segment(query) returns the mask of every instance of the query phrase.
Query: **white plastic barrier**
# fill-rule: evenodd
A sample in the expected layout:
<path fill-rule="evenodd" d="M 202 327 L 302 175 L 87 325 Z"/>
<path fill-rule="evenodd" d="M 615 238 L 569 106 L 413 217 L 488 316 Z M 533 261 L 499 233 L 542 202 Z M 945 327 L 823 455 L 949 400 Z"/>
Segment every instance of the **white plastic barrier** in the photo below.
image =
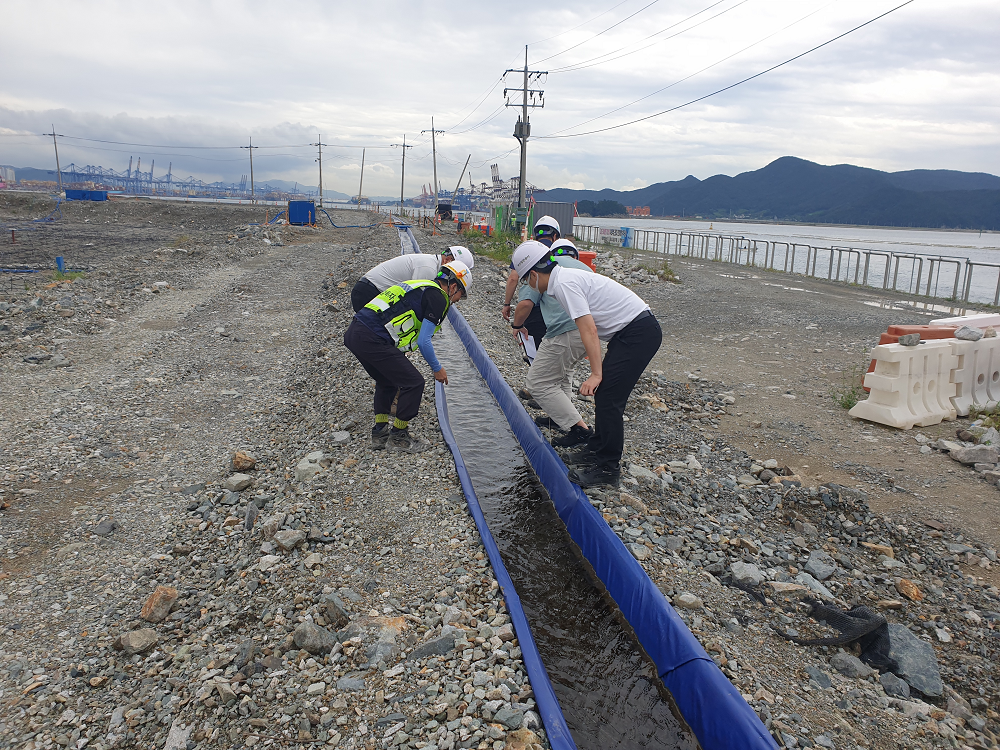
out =
<path fill-rule="evenodd" d="M 950 344 L 958 360 L 950 378 L 957 388 L 952 401 L 959 416 L 967 416 L 973 406 L 983 409 L 991 408 L 1000 402 L 1000 337 L 984 338 L 974 342 L 954 339 L 944 339 Z"/>
<path fill-rule="evenodd" d="M 956 394 L 956 385 L 950 381 L 952 372 L 956 368 L 958 359 L 949 340 L 930 340 L 913 347 L 894 344 L 877 345 L 872 351 L 872 357 L 876 362 L 875 371 L 866 374 L 863 384 L 871 389 L 868 400 L 857 403 L 849 412 L 851 416 L 903 429 L 910 429 L 914 426 L 927 426 L 956 418 L 957 413 L 951 399 Z"/>
<path fill-rule="evenodd" d="M 1000 326 L 1000 315 L 996 314 L 978 314 L 974 315 L 948 318 L 934 320 L 930 321 L 929 325 L 934 326 L 959 326 L 966 325 L 975 328 L 985 328 L 989 326 Z"/>

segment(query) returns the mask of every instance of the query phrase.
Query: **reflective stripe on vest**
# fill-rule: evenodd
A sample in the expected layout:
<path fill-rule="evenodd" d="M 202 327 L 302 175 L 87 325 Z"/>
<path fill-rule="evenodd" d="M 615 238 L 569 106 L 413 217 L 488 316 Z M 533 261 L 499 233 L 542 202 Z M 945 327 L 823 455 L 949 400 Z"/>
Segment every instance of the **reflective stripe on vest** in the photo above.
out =
<path fill-rule="evenodd" d="M 403 351 L 411 351 L 415 349 L 421 326 L 421 321 L 412 308 L 405 309 L 395 314 L 393 309 L 400 304 L 408 293 L 422 287 L 435 287 L 445 296 L 445 316 L 451 303 L 447 294 L 436 281 L 426 280 L 412 280 L 389 287 L 364 306 L 377 314 L 398 348 Z M 439 331 L 441 326 L 436 326 L 435 332 Z"/>

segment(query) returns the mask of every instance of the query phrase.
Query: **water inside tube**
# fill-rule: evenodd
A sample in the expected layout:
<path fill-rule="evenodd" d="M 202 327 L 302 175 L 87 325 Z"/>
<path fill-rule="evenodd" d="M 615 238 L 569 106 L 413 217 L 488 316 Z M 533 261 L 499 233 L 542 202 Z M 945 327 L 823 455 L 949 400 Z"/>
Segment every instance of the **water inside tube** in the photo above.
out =
<path fill-rule="evenodd" d="M 570 731 L 580 750 L 604 750 L 638 748 L 697 748 L 697 743 L 649 659 L 641 650 L 629 626 L 568 535 L 487 386 L 475 368 L 453 328 L 448 323 L 435 339 L 435 350 L 448 372 L 449 384 L 446 388 L 450 423 L 486 519 L 519 596 Z"/>

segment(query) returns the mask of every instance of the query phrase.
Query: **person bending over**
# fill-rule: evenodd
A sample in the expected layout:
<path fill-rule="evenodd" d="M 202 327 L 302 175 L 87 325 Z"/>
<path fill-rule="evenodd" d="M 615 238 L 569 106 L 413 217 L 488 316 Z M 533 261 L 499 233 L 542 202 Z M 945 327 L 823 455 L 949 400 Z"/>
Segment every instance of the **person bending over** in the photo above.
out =
<path fill-rule="evenodd" d="M 434 280 L 414 279 L 391 286 L 366 304 L 355 316 L 344 335 L 344 343 L 375 381 L 374 408 L 374 425 L 371 432 L 373 449 L 415 453 L 428 449 L 429 443 L 410 434 L 408 426 L 418 413 L 425 384 L 424 378 L 404 354 L 418 348 L 434 374 L 435 381 L 448 385 L 447 372 L 437 359 L 431 339 L 440 326 L 450 306 L 466 296 L 472 284 L 471 271 L 460 260 L 442 265 Z M 390 427 L 391 407 L 398 394 L 395 416 Z"/>
<path fill-rule="evenodd" d="M 525 389 L 548 416 L 535 418 L 540 427 L 557 427 L 567 434 L 552 439 L 552 445 L 559 447 L 571 447 L 587 442 L 593 433 L 572 401 L 572 375 L 575 367 L 586 355 L 579 329 L 556 299 L 524 284 L 520 288 L 512 326 L 516 334 L 536 306 L 540 309 L 546 328 L 546 332 L 525 381 Z M 593 273 L 590 268 L 578 260 L 578 250 L 570 240 L 560 239 L 551 245 L 548 258 L 563 267 Z M 539 245 L 538 241 L 530 240 L 520 247 Z"/>
<path fill-rule="evenodd" d="M 569 474 L 569 479 L 583 487 L 606 485 L 617 487 L 620 480 L 620 463 L 624 447 L 624 412 L 629 397 L 640 376 L 659 348 L 663 337 L 660 326 L 645 302 L 629 289 L 605 276 L 560 266 L 551 259 L 549 249 L 523 245 L 514 253 L 514 266 L 520 278 L 526 280 L 530 288 L 555 298 L 575 322 L 590 362 L 591 374 L 580 387 L 580 394 L 595 396 L 595 432 L 580 450 L 565 459 L 574 467 Z M 602 361 L 600 341 L 607 341 L 607 352 Z"/>
<path fill-rule="evenodd" d="M 395 285 L 407 280 L 420 279 L 433 280 L 443 265 L 457 260 L 465 264 L 471 272 L 474 265 L 473 255 L 467 248 L 454 245 L 440 255 L 414 253 L 402 255 L 383 262 L 366 272 L 353 287 L 351 294 L 352 307 L 356 313 L 360 310 L 380 293 Z"/>

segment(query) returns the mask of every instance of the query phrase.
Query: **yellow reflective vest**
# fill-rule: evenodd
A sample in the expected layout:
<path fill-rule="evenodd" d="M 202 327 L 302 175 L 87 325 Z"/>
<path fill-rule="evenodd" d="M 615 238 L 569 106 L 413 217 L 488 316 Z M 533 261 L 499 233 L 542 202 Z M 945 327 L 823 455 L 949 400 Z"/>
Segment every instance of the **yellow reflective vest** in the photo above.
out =
<path fill-rule="evenodd" d="M 403 351 L 412 351 L 416 348 L 422 322 L 413 307 L 413 302 L 405 299 L 410 292 L 422 287 L 435 287 L 445 298 L 445 306 L 442 321 L 447 313 L 450 303 L 450 299 L 444 289 L 435 281 L 417 279 L 389 287 L 368 303 L 365 308 L 374 311 L 396 344 L 397 348 Z M 436 326 L 435 332 L 439 331 L 441 326 Z"/>

